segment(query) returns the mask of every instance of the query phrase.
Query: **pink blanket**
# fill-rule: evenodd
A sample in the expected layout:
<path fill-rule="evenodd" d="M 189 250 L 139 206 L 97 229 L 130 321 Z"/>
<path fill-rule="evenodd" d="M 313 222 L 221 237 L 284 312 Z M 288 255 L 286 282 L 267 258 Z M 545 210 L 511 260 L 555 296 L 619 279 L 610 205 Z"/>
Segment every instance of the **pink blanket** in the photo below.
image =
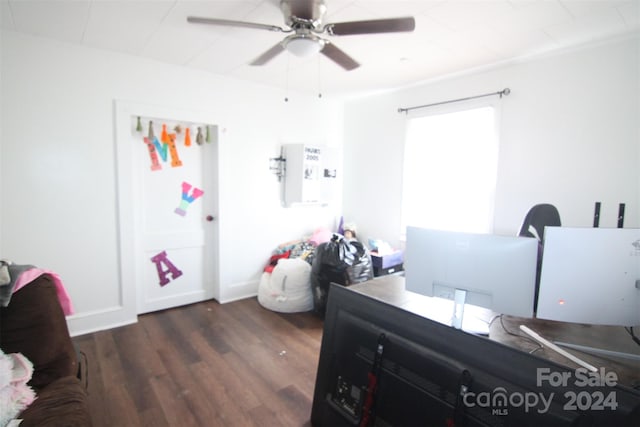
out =
<path fill-rule="evenodd" d="M 58 274 L 52 271 L 38 268 L 32 268 L 20 274 L 15 283 L 15 286 L 13 292 L 17 292 L 18 290 L 32 282 L 43 274 L 46 274 L 51 277 L 55 285 L 58 298 L 64 313 L 67 316 L 74 313 L 74 309 L 70 297 L 65 288 Z"/>

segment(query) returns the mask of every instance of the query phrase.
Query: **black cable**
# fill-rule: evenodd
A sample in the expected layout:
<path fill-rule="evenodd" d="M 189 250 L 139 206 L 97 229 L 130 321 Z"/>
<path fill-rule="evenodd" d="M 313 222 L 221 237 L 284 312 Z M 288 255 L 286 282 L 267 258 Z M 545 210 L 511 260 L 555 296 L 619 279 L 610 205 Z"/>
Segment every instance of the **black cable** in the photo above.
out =
<path fill-rule="evenodd" d="M 625 327 L 625 329 L 629 334 L 634 342 L 638 345 L 640 345 L 640 338 L 639 338 L 634 334 L 633 327 Z"/>
<path fill-rule="evenodd" d="M 503 316 L 502 314 L 497 317 L 501 320 L 500 321 L 501 325 L 504 331 L 509 335 L 525 339 L 536 345 L 536 348 L 535 348 L 529 352 L 529 354 L 533 354 L 535 352 L 544 348 L 541 344 L 536 341 L 528 336 L 513 332 L 508 330 L 504 323 Z"/>
<path fill-rule="evenodd" d="M 495 320 L 501 317 L 502 315 L 503 314 L 500 314 L 496 315 L 490 320 L 488 324 L 489 328 L 491 327 Z"/>

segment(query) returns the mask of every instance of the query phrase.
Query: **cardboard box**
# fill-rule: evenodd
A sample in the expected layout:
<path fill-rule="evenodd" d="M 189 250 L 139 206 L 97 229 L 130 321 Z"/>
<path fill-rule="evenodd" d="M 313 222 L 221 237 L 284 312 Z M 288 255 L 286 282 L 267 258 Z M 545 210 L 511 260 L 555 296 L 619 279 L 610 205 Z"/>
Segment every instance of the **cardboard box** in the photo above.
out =
<path fill-rule="evenodd" d="M 371 252 L 372 263 L 373 267 L 381 269 L 385 269 L 399 265 L 403 264 L 404 260 L 403 255 L 403 251 L 399 250 L 389 254 L 380 255 L 376 252 Z"/>

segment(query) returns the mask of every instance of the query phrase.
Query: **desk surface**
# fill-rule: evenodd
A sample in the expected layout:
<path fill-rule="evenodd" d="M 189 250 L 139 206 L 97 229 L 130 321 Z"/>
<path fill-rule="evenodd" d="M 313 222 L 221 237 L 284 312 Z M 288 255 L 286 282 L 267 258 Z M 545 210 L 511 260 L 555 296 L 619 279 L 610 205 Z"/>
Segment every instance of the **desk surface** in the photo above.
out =
<path fill-rule="evenodd" d="M 519 330 L 519 325 L 525 325 L 550 341 L 560 341 L 640 355 L 640 348 L 631 338 L 623 327 L 578 324 L 552 321 L 533 318 L 523 318 L 504 315 L 491 323 L 489 339 L 529 352 L 572 368 L 579 368 L 577 364 L 549 348 L 536 349 L 540 346 Z M 406 291 L 403 276 L 382 276 L 369 281 L 350 286 L 349 289 L 425 317 L 444 323 L 442 306 L 443 301 L 437 298 L 433 298 Z M 629 386 L 640 386 L 640 362 L 626 359 L 600 357 L 570 349 L 566 350 L 586 362 L 598 367 L 603 367 L 608 371 L 615 372 L 619 383 Z M 490 323 L 492 317 L 487 310 L 481 309 L 474 313 Z M 465 319 L 469 312 L 465 307 Z"/>

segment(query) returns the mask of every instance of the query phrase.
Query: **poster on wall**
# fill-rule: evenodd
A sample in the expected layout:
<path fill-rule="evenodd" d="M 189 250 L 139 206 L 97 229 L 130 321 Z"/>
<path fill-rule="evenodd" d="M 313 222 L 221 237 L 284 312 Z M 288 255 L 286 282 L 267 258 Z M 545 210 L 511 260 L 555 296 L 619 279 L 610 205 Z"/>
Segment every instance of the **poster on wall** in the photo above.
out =
<path fill-rule="evenodd" d="M 298 204 L 327 204 L 333 200 L 337 179 L 337 168 L 335 160 L 335 150 L 328 147 L 302 144 L 288 144 L 283 146 L 283 155 L 286 159 L 286 171 L 284 187 L 284 203 L 286 207 Z"/>

